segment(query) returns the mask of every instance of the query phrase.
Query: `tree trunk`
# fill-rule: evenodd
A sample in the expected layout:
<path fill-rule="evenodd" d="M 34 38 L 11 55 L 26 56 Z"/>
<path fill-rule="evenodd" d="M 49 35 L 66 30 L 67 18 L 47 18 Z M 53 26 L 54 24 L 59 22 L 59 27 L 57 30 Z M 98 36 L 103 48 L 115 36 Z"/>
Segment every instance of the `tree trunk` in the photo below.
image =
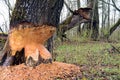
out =
<path fill-rule="evenodd" d="M 35 66 L 41 63 L 42 62 L 46 63 L 51 62 L 52 57 L 51 56 L 50 52 L 44 47 L 44 43 L 52 36 L 58 26 L 60 14 L 63 4 L 63 0 L 17 0 L 14 10 L 12 14 L 11 20 L 10 23 L 10 30 L 9 34 L 7 47 L 9 47 L 9 49 L 4 48 L 4 55 L 2 59 L 2 64 L 6 66 L 7 65 L 14 65 L 19 64 L 24 62 L 29 66 Z M 8 55 L 5 57 L 6 53 Z"/>
<path fill-rule="evenodd" d="M 107 27 L 108 25 L 108 31 L 110 27 L 110 4 L 108 4 L 108 22 Z M 107 1 L 110 2 L 110 0 Z"/>
<path fill-rule="evenodd" d="M 108 39 L 111 35 L 117 28 L 118 27 L 120 26 L 120 19 L 110 28 L 107 38 Z"/>
<path fill-rule="evenodd" d="M 91 22 L 86 26 L 85 27 L 87 30 L 88 35 L 86 36 L 91 36 L 89 37 L 93 40 L 97 40 L 99 35 L 99 20 L 98 7 L 98 0 L 89 0 L 88 3 L 88 7 L 92 8 L 91 17 Z"/>
<path fill-rule="evenodd" d="M 77 33 L 80 34 L 81 34 L 81 24 L 80 23 L 78 24 Z M 77 0 L 77 8 L 79 9 L 81 5 L 80 0 Z"/>
<path fill-rule="evenodd" d="M 92 31 L 91 37 L 93 40 L 97 40 L 99 36 L 99 20 L 98 7 L 98 0 L 97 0 L 92 1 L 94 0 L 91 1 L 93 10 L 92 15 L 92 19 L 93 17 L 91 25 Z"/>
<path fill-rule="evenodd" d="M 102 21 L 101 25 L 102 23 L 101 30 L 101 37 L 104 37 L 105 23 L 106 19 L 104 18 L 106 17 L 105 10 L 106 12 L 105 8 L 106 10 L 105 4 L 102 0 Z"/>

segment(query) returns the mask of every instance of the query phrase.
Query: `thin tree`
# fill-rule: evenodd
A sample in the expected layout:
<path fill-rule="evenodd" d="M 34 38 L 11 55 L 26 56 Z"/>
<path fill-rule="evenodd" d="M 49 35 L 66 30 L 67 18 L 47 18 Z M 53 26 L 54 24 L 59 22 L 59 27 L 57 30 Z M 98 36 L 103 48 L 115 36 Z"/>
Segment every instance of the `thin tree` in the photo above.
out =
<path fill-rule="evenodd" d="M 119 27 L 120 23 L 120 19 L 118 19 L 118 20 L 109 30 L 107 34 L 107 35 L 104 36 L 108 39 L 115 30 Z M 120 12 L 120 10 L 117 6 L 115 2 L 115 0 L 110 0 L 112 1 L 112 5 L 110 2 L 103 1 L 105 0 L 99 0 L 103 2 L 104 2 L 104 3 L 109 5 L 110 7 L 110 5 L 114 7 L 116 10 Z"/>
<path fill-rule="evenodd" d="M 78 24 L 78 30 L 77 28 L 78 33 L 82 34 L 81 33 L 81 24 Z M 81 5 L 80 0 L 77 0 L 77 8 L 79 9 Z"/>
<path fill-rule="evenodd" d="M 86 30 L 87 30 L 86 33 L 87 35 L 86 36 L 91 38 L 89 39 L 96 40 L 97 40 L 99 35 L 99 20 L 98 7 L 98 0 L 88 0 L 88 7 L 92 8 L 91 15 L 91 22 L 84 25 L 83 29 Z"/>

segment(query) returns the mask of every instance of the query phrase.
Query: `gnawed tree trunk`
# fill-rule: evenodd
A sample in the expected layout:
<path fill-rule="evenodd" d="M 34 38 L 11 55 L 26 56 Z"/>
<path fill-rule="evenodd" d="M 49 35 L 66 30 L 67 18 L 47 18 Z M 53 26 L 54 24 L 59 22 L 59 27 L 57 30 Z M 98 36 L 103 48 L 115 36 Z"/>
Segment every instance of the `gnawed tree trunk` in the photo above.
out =
<path fill-rule="evenodd" d="M 60 14 L 63 4 L 63 0 L 17 0 L 13 13 L 12 12 L 12 17 L 10 23 L 10 30 L 8 38 L 8 41 L 5 48 L 4 49 L 2 60 L 1 64 L 6 66 L 10 65 L 14 65 L 19 64 L 24 62 L 29 66 L 35 66 L 41 63 L 42 62 L 46 63 L 51 62 L 52 57 L 49 51 L 44 47 L 44 43 L 52 36 L 58 26 Z"/>

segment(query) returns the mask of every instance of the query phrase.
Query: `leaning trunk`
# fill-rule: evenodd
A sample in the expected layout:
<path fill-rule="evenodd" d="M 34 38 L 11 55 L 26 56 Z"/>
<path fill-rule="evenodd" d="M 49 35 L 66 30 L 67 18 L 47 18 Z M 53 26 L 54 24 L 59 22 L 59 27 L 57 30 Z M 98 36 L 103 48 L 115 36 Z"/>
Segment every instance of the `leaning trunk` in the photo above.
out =
<path fill-rule="evenodd" d="M 107 36 L 108 39 L 117 28 L 118 26 L 119 28 L 120 23 L 120 19 L 118 19 L 118 21 L 111 27 Z"/>

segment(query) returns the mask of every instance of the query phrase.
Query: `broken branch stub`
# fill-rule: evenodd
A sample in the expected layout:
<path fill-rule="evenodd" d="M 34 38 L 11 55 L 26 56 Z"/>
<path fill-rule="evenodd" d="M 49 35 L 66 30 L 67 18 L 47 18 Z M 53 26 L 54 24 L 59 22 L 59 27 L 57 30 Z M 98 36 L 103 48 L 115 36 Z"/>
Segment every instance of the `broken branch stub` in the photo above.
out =
<path fill-rule="evenodd" d="M 18 24 L 16 28 L 11 29 L 10 33 L 9 34 L 9 43 L 11 50 L 11 55 L 14 56 L 15 56 L 15 55 L 17 51 L 21 51 L 24 47 L 25 59 L 26 65 L 31 66 L 37 65 L 42 62 L 47 62 L 48 60 L 51 61 L 52 57 L 49 51 L 45 48 L 44 44 L 46 41 L 47 40 L 53 35 L 56 30 L 56 28 L 52 26 L 45 25 L 39 26 L 40 25 L 36 26 L 31 24 L 25 23 L 21 23 L 23 24 Z"/>

